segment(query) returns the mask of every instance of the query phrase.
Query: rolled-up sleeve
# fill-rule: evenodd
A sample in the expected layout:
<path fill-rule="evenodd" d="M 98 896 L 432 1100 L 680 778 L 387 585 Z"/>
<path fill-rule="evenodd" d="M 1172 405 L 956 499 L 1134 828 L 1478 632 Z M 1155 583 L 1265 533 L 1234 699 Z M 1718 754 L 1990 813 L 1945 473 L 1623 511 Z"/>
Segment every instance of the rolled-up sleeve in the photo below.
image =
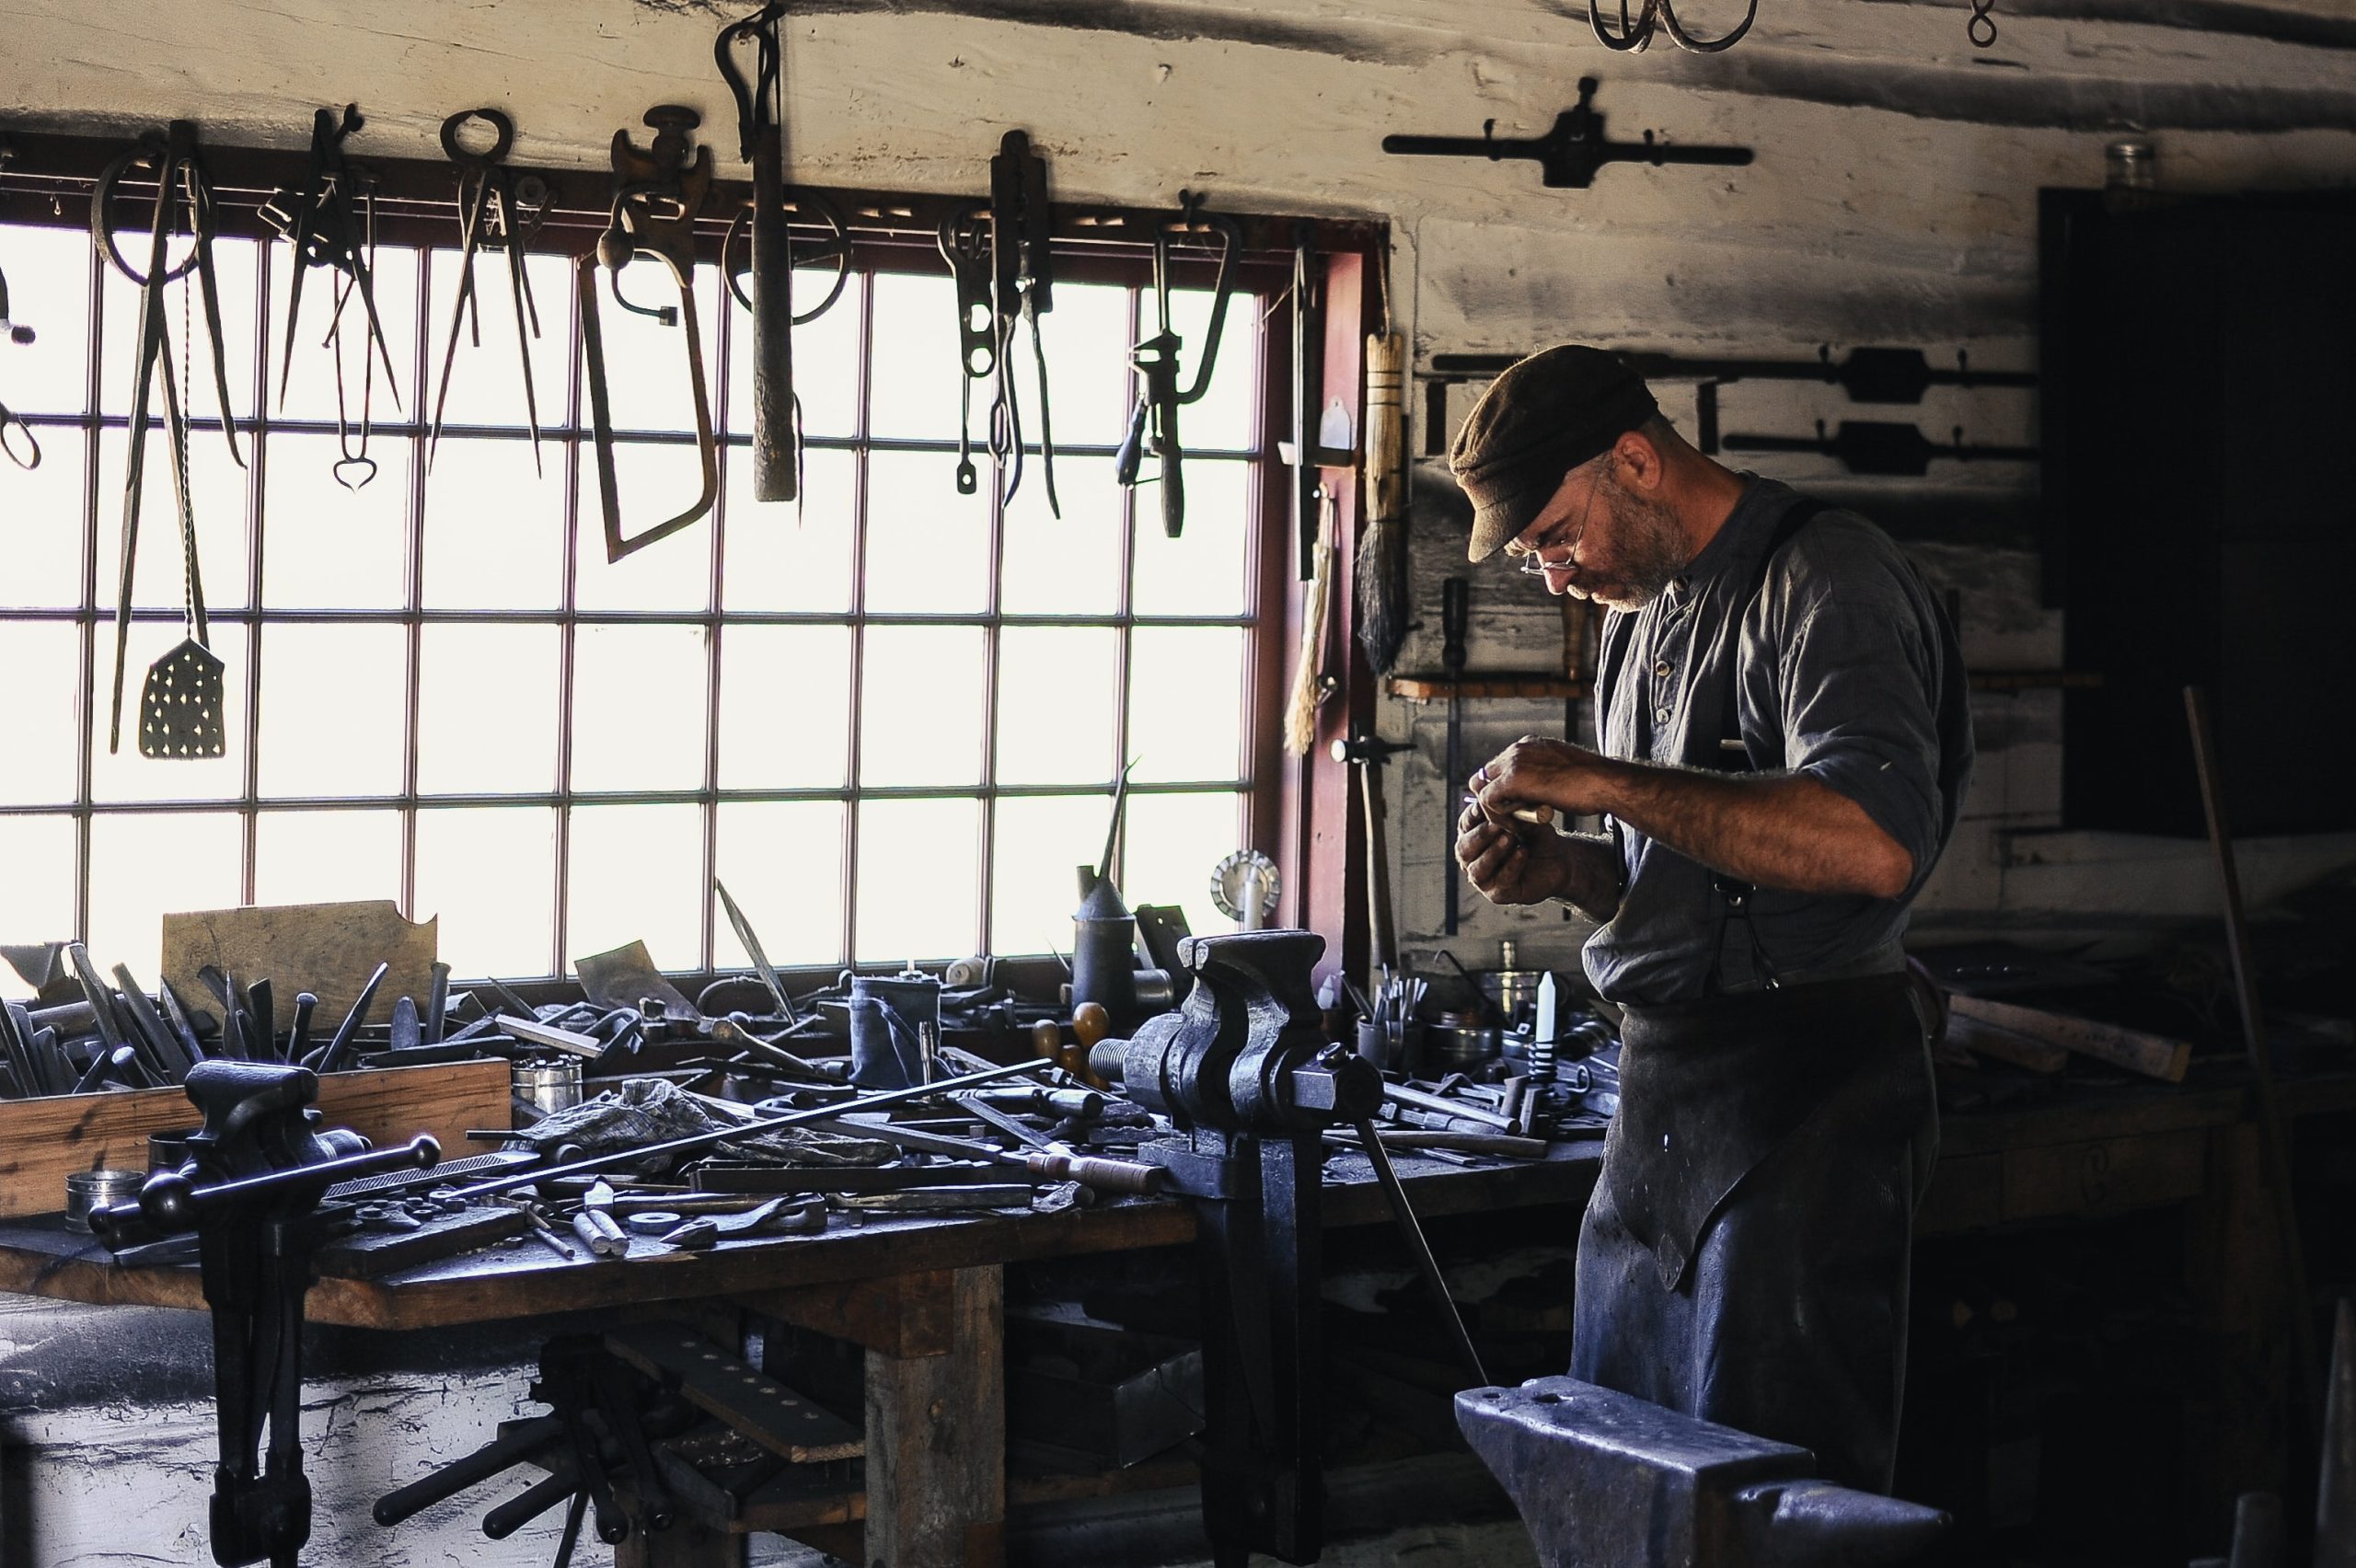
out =
<path fill-rule="evenodd" d="M 1787 649 L 1781 675 L 1785 767 L 1818 780 L 1855 803 L 1911 856 L 1914 871 L 1905 895 L 1911 897 L 1933 868 L 1944 836 L 1937 699 L 1939 644 L 1927 634 L 1908 594 L 1863 594 L 1848 603 L 1828 597 L 1815 605 Z"/>

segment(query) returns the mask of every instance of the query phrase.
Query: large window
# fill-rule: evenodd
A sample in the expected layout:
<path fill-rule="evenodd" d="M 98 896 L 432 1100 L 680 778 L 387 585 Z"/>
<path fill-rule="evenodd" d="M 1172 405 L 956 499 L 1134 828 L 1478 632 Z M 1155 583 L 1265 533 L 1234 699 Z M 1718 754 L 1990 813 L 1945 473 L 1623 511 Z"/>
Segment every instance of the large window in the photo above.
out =
<path fill-rule="evenodd" d="M 0 225 L 0 264 L 32 345 L 0 344 L 0 401 L 33 423 L 46 457 L 37 471 L 0 470 L 0 941 L 84 935 L 103 960 L 149 966 L 164 910 L 379 896 L 441 921 L 441 951 L 463 973 L 531 977 L 635 937 L 673 970 L 746 962 L 709 893 L 717 872 L 782 964 L 1045 951 L 1068 944 L 1076 864 L 1097 859 L 1121 760 L 1134 759 L 1121 884 L 1133 901 L 1184 904 L 1197 930 L 1222 927 L 1205 896 L 1211 865 L 1244 840 L 1264 476 L 1265 302 L 1238 294 L 1209 397 L 1185 411 L 1187 528 L 1166 540 L 1153 496 L 1113 482 L 1141 296 L 1135 283 L 1064 283 L 1046 323 L 1062 519 L 1051 518 L 1036 452 L 1012 505 L 995 503 L 986 453 L 979 495 L 958 496 L 955 306 L 946 275 L 867 270 L 794 343 L 809 451 L 801 507 L 751 501 L 748 318 L 700 277 L 707 365 L 724 443 L 720 502 L 709 520 L 608 566 L 584 421 L 570 263 L 554 255 L 530 261 L 543 335 L 532 354 L 546 438 L 536 471 L 502 266 L 481 267 L 482 343 L 460 342 L 443 438 L 429 467 L 419 420 L 438 374 L 457 258 L 386 246 L 375 282 L 402 402 L 375 385 L 375 479 L 355 492 L 340 485 L 327 281 L 307 278 L 288 394 L 276 396 L 289 254 L 283 245 L 216 242 L 232 398 L 250 468 L 230 463 L 201 339 L 185 368 L 182 285 L 166 294 L 174 363 L 198 421 L 188 453 L 213 649 L 227 662 L 226 756 L 167 762 L 106 745 L 137 294 L 74 229 Z M 697 489 L 683 334 L 608 307 L 605 315 L 626 524 L 634 530 L 679 509 Z M 150 437 L 125 703 L 135 717 L 143 672 L 182 637 L 182 573 L 166 436 Z M 1196 342 L 1208 295 L 1184 294 L 1180 329 Z M 640 262 L 626 280 L 634 299 L 656 296 L 658 268 Z M 976 445 L 987 428 L 987 386 L 976 385 Z"/>

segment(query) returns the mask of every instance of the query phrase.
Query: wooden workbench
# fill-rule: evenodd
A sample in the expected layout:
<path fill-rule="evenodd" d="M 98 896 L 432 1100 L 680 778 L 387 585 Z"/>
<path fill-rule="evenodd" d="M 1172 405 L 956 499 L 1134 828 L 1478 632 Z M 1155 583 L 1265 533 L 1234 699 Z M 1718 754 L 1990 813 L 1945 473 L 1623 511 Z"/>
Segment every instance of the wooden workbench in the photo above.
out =
<path fill-rule="evenodd" d="M 824 1234 L 727 1243 L 708 1253 L 669 1251 L 638 1241 L 629 1261 L 562 1260 L 528 1239 L 369 1280 L 323 1276 L 306 1299 L 309 1320 L 378 1330 L 414 1330 L 565 1313 L 652 1311 L 671 1304 L 701 1323 L 745 1310 L 860 1344 L 866 1355 L 864 1493 L 824 1486 L 797 1493 L 791 1477 L 754 1497 L 726 1530 L 690 1520 L 618 1548 L 617 1568 L 712 1568 L 742 1562 L 744 1531 L 787 1528 L 864 1562 L 884 1561 L 898 1568 L 981 1568 L 1003 1560 L 1004 1478 L 1002 1267 L 1013 1262 L 1188 1243 L 1196 1233 L 1193 1205 L 1178 1198 L 1131 1198 L 1050 1214 L 997 1210 L 954 1216 L 836 1217 Z M 0 1289 L 88 1303 L 203 1309 L 200 1273 L 192 1266 L 120 1269 L 103 1247 L 51 1218 L 0 1224 Z M 1400 1152 L 1393 1159 L 1418 1215 L 1426 1218 L 1505 1207 L 1583 1202 L 1593 1182 L 1600 1140 L 1557 1144 L 1551 1159 L 1474 1170 Z M 1324 1208 L 1329 1226 L 1387 1223 L 1388 1212 L 1364 1157 L 1341 1153 L 1328 1161 Z"/>
<path fill-rule="evenodd" d="M 313 1320 L 365 1328 L 408 1330 L 589 1310 L 647 1311 L 670 1303 L 706 1322 L 731 1310 L 754 1312 L 861 1344 L 867 1356 L 865 1493 L 777 1488 L 723 1530 L 688 1523 L 618 1549 L 618 1568 L 708 1568 L 742 1562 L 743 1530 L 782 1528 L 860 1560 L 907 1568 L 995 1564 L 1002 1560 L 1005 1508 L 1001 1284 L 1003 1265 L 1044 1258 L 1184 1244 L 1196 1232 L 1189 1204 L 1162 1198 L 1121 1200 L 1053 1214 L 994 1211 L 954 1216 L 837 1218 L 829 1232 L 617 1262 L 563 1261 L 527 1240 L 371 1280 L 322 1278 L 308 1298 Z M 2221 1361 L 2206 1431 L 2213 1486 L 2231 1490 L 2281 1468 L 2282 1301 L 2246 1090 L 2232 1073 L 2197 1074 L 2188 1086 L 2046 1085 L 2019 1105 L 1946 1117 L 1940 1161 L 1918 1220 L 1925 1237 L 2184 1205 L 2188 1211 L 2186 1273 Z M 79 1301 L 202 1308 L 195 1268 L 117 1269 L 102 1248 L 48 1221 L 0 1226 L 0 1289 Z M 1584 1203 L 1595 1178 L 1600 1141 L 1559 1144 L 1547 1160 L 1472 1170 L 1398 1155 L 1402 1181 L 1424 1219 L 1502 1208 Z M 1328 1163 L 1324 1217 L 1332 1227 L 1383 1223 L 1388 1216 L 1363 1156 L 1338 1155 Z M 2356 1111 L 2356 1073 L 2285 1083 L 2286 1114 Z"/>

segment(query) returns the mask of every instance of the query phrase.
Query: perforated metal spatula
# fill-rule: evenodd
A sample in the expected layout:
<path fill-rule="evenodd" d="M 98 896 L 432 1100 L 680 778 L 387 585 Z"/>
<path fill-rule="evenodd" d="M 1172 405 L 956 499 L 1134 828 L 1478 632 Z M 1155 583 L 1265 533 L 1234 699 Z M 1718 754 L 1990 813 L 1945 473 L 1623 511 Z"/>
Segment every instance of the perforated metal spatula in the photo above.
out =
<path fill-rule="evenodd" d="M 142 755 L 157 759 L 219 758 L 225 754 L 224 684 L 225 663 L 202 643 L 191 636 L 150 667 L 144 685 L 138 745 Z"/>
<path fill-rule="evenodd" d="M 206 759 L 225 755 L 225 663 L 211 651 L 186 464 L 186 428 L 167 363 L 167 410 L 174 433 L 174 467 L 183 554 L 187 638 L 149 668 L 143 689 L 138 744 L 141 755 L 152 759 Z"/>

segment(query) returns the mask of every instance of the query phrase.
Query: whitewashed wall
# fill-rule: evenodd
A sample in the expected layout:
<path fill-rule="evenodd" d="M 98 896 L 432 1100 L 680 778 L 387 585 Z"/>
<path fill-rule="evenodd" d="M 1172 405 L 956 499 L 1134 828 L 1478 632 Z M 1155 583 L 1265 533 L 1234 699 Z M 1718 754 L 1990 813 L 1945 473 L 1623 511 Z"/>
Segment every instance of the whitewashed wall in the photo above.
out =
<path fill-rule="evenodd" d="M 815 183 L 977 192 L 999 132 L 1027 128 L 1062 197 L 1155 204 L 1190 187 L 1233 209 L 1384 216 L 1395 226 L 1394 287 L 1417 352 L 1521 350 L 1568 338 L 1700 353 L 1787 355 L 1874 342 L 1969 352 L 1983 368 L 2034 367 L 2036 190 L 2099 181 L 2103 143 L 2131 125 L 2157 144 L 2165 186 L 2206 191 L 2356 183 L 2356 24 L 2340 0 L 1997 0 L 1998 46 L 1971 50 L 1960 0 L 1762 0 L 1755 33 L 1724 56 L 1608 54 L 1570 0 L 814 0 L 795 9 L 788 62 L 791 177 Z M 601 167 L 609 135 L 659 100 L 699 105 L 724 146 L 732 112 L 710 63 L 715 26 L 751 8 L 684 0 L 224 0 L 108 7 L 74 0 L 0 0 L 0 125 L 95 131 L 193 117 L 213 139 L 302 146 L 315 106 L 357 99 L 370 119 L 354 151 L 433 157 L 442 117 L 486 102 L 511 110 L 523 161 Z M 2057 832 L 2059 699 L 2037 694 L 1981 699 L 1982 767 L 1969 822 L 1923 902 L 1923 925 L 1946 930 L 2053 931 L 2201 915 L 2212 898 L 2197 847 Z M 2036 475 L 2025 465 L 1939 466 L 1925 482 L 1862 491 L 1814 459 L 1780 459 L 1760 469 L 1860 499 L 1960 594 L 1968 657 L 1987 668 L 2058 665 L 2060 617 L 2037 606 L 2027 527 Z M 1589 191 L 1544 191 L 1533 165 L 1382 157 L 1388 132 L 1541 133 L 1591 73 L 1614 134 L 1753 145 L 1759 159 L 1745 169 L 1610 167 Z M 1418 748 L 1392 778 L 1395 887 L 1406 946 L 1428 950 L 1439 923 L 1444 711 L 1385 704 L 1384 732 Z M 1437 670 L 1438 580 L 1469 570 L 1476 609 L 1473 665 L 1551 664 L 1550 617 L 1499 567 L 1463 568 L 1460 537 L 1432 527 L 1415 540 L 1420 632 L 1402 667 Z M 119 1546 L 122 1508 L 72 1502 L 84 1489 L 42 1471 L 29 1562 L 95 1564 L 181 1559 L 180 1524 L 162 1511 Z M 1743 386 L 1724 395 L 1725 428 L 1790 434 L 1854 411 L 1826 389 Z M 2034 402 L 2022 392 L 1934 393 L 1921 417 L 1934 438 L 1958 422 L 1982 442 L 2034 441 Z M 1531 955 L 1567 961 L 1580 928 L 1558 917 L 1484 910 L 1470 895 L 1460 952 L 1480 962 L 1499 935 L 1520 935 Z M 2356 843 L 2339 839 L 2248 847 L 2245 876 L 2260 897 L 2356 858 Z M 1558 704 L 1485 704 L 1466 721 L 1468 755 L 1563 722 Z M 371 1544 L 348 1562 L 540 1561 L 546 1546 L 516 1542 L 499 1559 L 443 1539 L 410 1551 Z M 104 1410 L 19 1425 L 17 1441 L 78 1449 L 110 1436 Z M 502 1376 L 433 1441 L 454 1452 L 514 1398 Z M 385 1459 L 329 1445 L 322 1462 L 374 1472 L 329 1486 L 359 1496 L 385 1477 Z M 357 1412 L 373 1421 L 443 1396 L 402 1382 Z M 1690 26 L 1715 31 L 1734 0 L 1686 0 Z"/>

